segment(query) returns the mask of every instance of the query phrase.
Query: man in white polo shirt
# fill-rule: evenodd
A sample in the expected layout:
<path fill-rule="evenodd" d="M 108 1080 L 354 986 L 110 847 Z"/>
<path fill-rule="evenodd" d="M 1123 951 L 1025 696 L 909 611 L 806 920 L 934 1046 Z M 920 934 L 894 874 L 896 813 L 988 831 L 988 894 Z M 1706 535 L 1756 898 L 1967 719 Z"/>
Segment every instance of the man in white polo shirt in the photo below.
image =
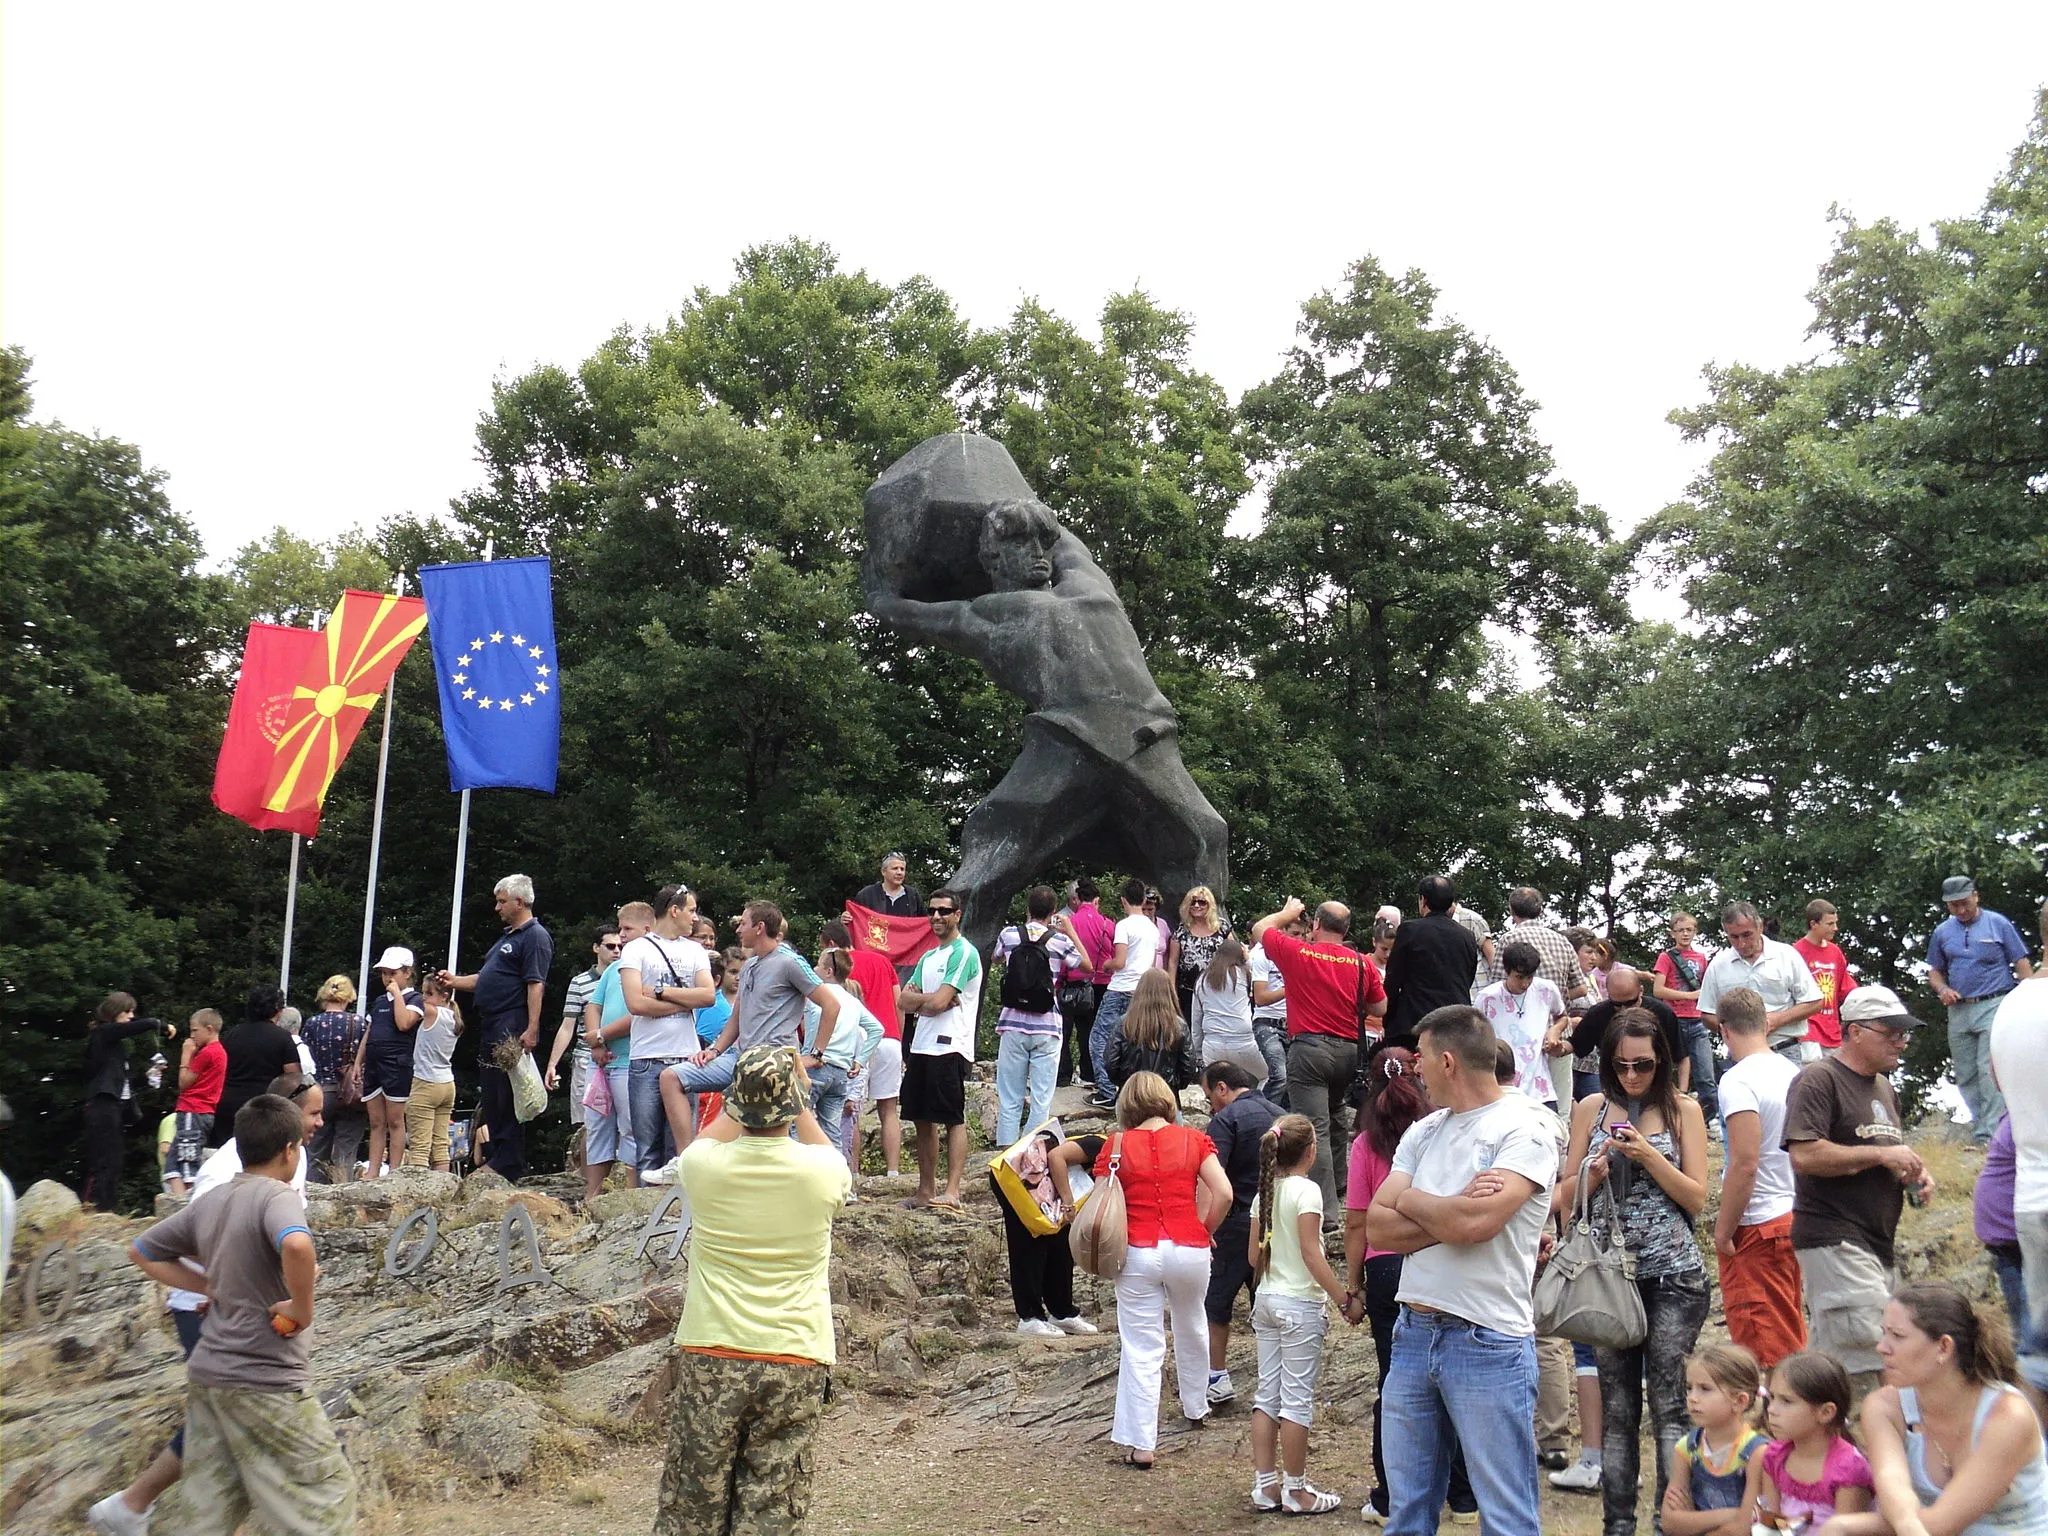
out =
<path fill-rule="evenodd" d="M 1819 1048 L 1807 1045 L 1807 1018 L 1822 1007 L 1822 995 L 1811 970 L 1793 946 L 1766 937 L 1758 910 L 1751 902 L 1737 901 L 1724 908 L 1720 923 L 1730 946 L 1714 955 L 1702 979 L 1698 999 L 1699 1014 L 1709 1030 L 1717 1033 L 1716 1005 L 1721 992 L 1746 986 L 1762 997 L 1766 1005 L 1769 1046 L 1797 1064 L 1819 1059 Z"/>
<path fill-rule="evenodd" d="M 1447 1493 L 1451 1451 L 1445 1429 L 1470 1450 L 1466 1464 L 1488 1536 L 1540 1536 L 1535 1421 L 1538 1380 L 1532 1296 L 1536 1256 L 1558 1167 L 1558 1123 L 1551 1111 L 1496 1081 L 1497 1042 L 1484 1016 L 1469 1005 L 1437 1008 L 1418 1024 L 1418 1062 L 1431 1102 L 1445 1106 L 1407 1131 L 1367 1214 L 1367 1241 L 1371 1248 L 1406 1254 L 1398 1296 L 1401 1305 L 1382 1408 L 1390 1491 L 1389 1536 L 1433 1534 Z"/>

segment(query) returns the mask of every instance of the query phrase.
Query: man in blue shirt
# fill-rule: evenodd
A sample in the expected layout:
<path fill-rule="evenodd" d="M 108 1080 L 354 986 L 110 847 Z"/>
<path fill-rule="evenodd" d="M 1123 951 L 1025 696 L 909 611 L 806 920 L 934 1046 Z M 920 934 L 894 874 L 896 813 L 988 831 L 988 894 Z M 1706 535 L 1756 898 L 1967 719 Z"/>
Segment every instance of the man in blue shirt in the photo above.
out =
<path fill-rule="evenodd" d="M 479 1058 L 483 1116 L 490 1130 L 490 1154 L 487 1165 L 508 1179 L 517 1180 L 525 1171 L 523 1131 L 515 1113 L 509 1072 L 491 1063 L 494 1053 L 507 1039 L 517 1039 L 527 1052 L 538 1045 L 545 982 L 553 960 L 552 937 L 533 915 L 534 888 L 529 878 L 515 873 L 496 883 L 494 907 L 506 927 L 477 973 L 461 976 L 445 971 L 441 975 L 455 990 L 471 992 L 480 1023 Z"/>
<path fill-rule="evenodd" d="M 1986 1147 L 2006 1106 L 1991 1072 L 1989 1045 L 1991 1025 L 2004 995 L 2033 974 L 2026 945 L 2011 922 L 2001 914 L 1982 907 L 1972 877 L 1955 876 L 1943 881 L 1942 899 L 1950 914 L 1934 931 L 1928 945 L 1929 983 L 1947 1009 L 1954 1080 L 1972 1116 L 1972 1130 L 1979 1148 Z"/>

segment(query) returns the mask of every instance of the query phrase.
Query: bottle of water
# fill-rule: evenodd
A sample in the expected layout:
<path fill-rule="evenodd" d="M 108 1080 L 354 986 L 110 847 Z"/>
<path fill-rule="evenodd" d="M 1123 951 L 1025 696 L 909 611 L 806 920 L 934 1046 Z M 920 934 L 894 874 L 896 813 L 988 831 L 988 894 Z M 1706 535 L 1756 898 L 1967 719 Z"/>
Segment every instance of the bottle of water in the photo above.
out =
<path fill-rule="evenodd" d="M 158 1050 L 153 1056 L 149 1064 L 146 1075 L 149 1088 L 155 1090 L 161 1088 L 168 1062 L 164 1055 Z"/>

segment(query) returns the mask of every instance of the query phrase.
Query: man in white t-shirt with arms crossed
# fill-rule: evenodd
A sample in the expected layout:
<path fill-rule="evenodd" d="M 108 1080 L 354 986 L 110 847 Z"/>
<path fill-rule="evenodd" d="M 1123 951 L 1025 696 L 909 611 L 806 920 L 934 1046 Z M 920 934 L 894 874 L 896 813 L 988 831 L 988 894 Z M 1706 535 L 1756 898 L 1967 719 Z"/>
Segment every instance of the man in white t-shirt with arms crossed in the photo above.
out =
<path fill-rule="evenodd" d="M 1418 1062 L 1432 1102 L 1445 1106 L 1408 1130 L 1367 1214 L 1367 1241 L 1373 1248 L 1405 1254 L 1391 1364 L 1382 1398 L 1390 1488 L 1389 1536 L 1431 1536 L 1447 1494 L 1451 1449 L 1442 1433 L 1445 1421 L 1464 1447 L 1482 1524 L 1490 1536 L 1540 1536 L 1537 1449 L 1534 1428 L 1538 1379 L 1532 1297 L 1535 1263 L 1558 1165 L 1557 1117 L 1525 1095 L 1503 1089 L 1495 1079 L 1496 1039 L 1484 1016 L 1469 1006 L 1447 1006 L 1427 1014 L 1418 1025 Z"/>

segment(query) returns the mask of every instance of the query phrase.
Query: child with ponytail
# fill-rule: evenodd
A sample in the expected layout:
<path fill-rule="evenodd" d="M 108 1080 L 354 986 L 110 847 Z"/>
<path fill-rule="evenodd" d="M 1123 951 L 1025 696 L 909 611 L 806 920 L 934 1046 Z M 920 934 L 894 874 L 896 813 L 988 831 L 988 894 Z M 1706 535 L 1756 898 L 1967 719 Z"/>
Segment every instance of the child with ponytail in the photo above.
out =
<path fill-rule="evenodd" d="M 1325 1295 L 1344 1308 L 1348 1296 L 1322 1249 L 1322 1194 L 1314 1176 L 1316 1140 L 1313 1124 L 1303 1116 L 1290 1114 L 1278 1118 L 1260 1140 L 1260 1192 L 1253 1205 L 1249 1257 L 1259 1281 L 1252 1317 L 1259 1371 L 1252 1434 L 1255 1468 L 1252 1502 L 1255 1510 L 1303 1514 L 1326 1514 L 1341 1505 L 1340 1496 L 1316 1489 L 1306 1478 L 1308 1438 L 1327 1322 Z"/>

